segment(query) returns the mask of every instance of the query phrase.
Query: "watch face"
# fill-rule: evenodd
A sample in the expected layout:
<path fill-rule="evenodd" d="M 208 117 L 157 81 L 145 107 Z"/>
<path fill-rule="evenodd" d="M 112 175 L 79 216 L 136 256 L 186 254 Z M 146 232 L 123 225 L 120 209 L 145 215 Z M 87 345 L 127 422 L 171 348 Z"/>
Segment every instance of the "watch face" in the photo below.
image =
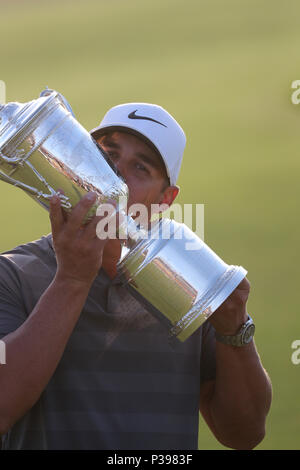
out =
<path fill-rule="evenodd" d="M 251 323 L 245 331 L 243 337 L 243 343 L 245 344 L 249 343 L 252 339 L 254 334 L 255 329 L 255 325 Z"/>

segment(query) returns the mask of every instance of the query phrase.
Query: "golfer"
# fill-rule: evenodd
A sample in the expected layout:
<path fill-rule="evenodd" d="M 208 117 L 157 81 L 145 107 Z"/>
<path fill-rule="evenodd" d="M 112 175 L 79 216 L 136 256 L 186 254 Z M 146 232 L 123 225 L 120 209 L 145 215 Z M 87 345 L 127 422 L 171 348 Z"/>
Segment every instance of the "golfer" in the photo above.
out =
<path fill-rule="evenodd" d="M 121 285 L 116 276 L 116 266 L 120 256 L 120 242 L 116 239 L 100 239 L 95 232 L 100 218 L 96 216 L 86 225 L 82 223 L 97 195 L 89 192 L 75 207 L 70 215 L 64 215 L 58 196 L 52 196 L 50 211 L 51 234 L 40 239 L 17 247 L 0 255 L 0 337 L 6 344 L 6 364 L 0 365 L 0 429 L 3 449 L 79 449 L 190 450 L 198 448 L 199 410 L 217 440 L 225 446 L 236 449 L 251 449 L 258 445 L 265 436 L 265 424 L 271 401 L 271 383 L 262 365 L 253 339 L 255 312 L 248 312 L 247 307 L 250 286 L 246 277 L 203 326 L 184 342 L 170 346 L 166 327 Z M 178 193 L 177 181 L 186 140 L 183 130 L 172 116 L 160 106 L 142 103 L 130 103 L 117 106 L 108 111 L 99 126 L 90 133 L 110 156 L 129 188 L 128 207 L 135 203 L 144 204 L 151 214 L 151 204 L 172 204 Z M 201 448 L 201 426 L 199 440 Z"/>

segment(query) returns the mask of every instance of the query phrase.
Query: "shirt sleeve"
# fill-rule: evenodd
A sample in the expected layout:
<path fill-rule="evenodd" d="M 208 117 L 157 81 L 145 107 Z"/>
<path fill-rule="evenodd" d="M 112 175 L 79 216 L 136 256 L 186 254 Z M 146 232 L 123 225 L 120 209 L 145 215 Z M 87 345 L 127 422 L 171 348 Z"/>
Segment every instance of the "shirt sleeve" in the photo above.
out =
<path fill-rule="evenodd" d="M 20 327 L 27 317 L 26 311 L 21 293 L 21 284 L 18 275 L 17 270 L 9 259 L 8 257 L 2 255 L 0 258 L 0 339 Z"/>
<path fill-rule="evenodd" d="M 202 328 L 202 336 L 201 357 L 200 380 L 201 384 L 202 383 L 209 380 L 215 380 L 216 374 L 216 357 L 215 330 L 209 321 L 206 321 Z"/>

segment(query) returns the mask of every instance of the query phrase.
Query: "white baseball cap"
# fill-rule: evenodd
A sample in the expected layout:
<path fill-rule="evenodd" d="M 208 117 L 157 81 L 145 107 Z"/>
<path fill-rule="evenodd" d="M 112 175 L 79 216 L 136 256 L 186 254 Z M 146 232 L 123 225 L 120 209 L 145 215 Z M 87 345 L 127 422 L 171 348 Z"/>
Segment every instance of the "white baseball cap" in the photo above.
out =
<path fill-rule="evenodd" d="M 110 109 L 105 115 L 99 126 L 90 131 L 93 138 L 97 139 L 109 131 L 117 130 L 128 132 L 143 138 L 146 143 L 154 148 L 160 155 L 165 163 L 166 169 L 171 185 L 175 185 L 179 174 L 186 141 L 185 133 L 181 127 L 173 117 L 164 109 L 160 106 L 154 104 L 142 103 L 128 103 L 116 106 Z"/>

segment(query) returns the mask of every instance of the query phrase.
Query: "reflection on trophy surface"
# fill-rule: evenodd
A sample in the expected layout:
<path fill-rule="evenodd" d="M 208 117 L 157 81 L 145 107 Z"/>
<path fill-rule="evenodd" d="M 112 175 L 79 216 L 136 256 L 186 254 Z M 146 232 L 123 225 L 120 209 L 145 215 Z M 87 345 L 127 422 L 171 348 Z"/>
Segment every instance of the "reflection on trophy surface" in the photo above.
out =
<path fill-rule="evenodd" d="M 46 89 L 39 98 L 25 104 L 9 103 L 0 107 L 0 179 L 23 190 L 45 208 L 49 208 L 50 198 L 55 194 L 59 195 L 63 209 L 69 212 L 88 191 L 96 192 L 97 200 L 87 216 L 86 222 L 93 216 L 100 205 L 111 200 L 129 199 L 127 186 L 105 154 L 88 132 L 76 120 L 69 105 L 61 94 L 55 91 Z M 127 240 L 123 241 L 123 250 L 118 266 L 119 276 L 127 288 L 143 302 L 149 305 L 151 311 L 170 329 L 170 335 L 184 342 L 222 304 L 247 274 L 246 270 L 239 266 L 228 265 L 223 261 L 194 233 L 185 224 L 179 224 L 173 220 L 163 218 L 156 222 L 147 233 L 139 229 L 132 218 L 126 215 L 124 225 L 119 229 L 123 235 L 126 231 Z M 193 250 L 186 249 L 186 242 L 193 240 Z M 162 236 L 167 228 L 169 237 Z"/>

